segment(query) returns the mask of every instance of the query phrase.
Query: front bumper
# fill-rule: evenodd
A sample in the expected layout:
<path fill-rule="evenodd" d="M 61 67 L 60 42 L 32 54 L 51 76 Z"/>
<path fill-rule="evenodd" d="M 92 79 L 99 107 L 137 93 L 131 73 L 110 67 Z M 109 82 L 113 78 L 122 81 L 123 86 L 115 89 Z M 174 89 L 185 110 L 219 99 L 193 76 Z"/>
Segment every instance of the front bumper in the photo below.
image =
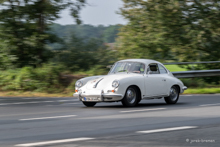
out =
<path fill-rule="evenodd" d="M 188 89 L 186 88 L 188 87 L 184 86 L 182 88 L 181 94 L 182 93 L 186 90 Z"/>
<path fill-rule="evenodd" d="M 181 89 L 186 90 L 187 90 L 187 87 L 186 86 L 182 86 L 184 87 Z"/>
<path fill-rule="evenodd" d="M 75 93 L 74 92 L 73 97 L 77 97 L 80 101 L 86 101 L 90 102 L 88 101 L 95 102 L 109 102 L 120 101 L 123 97 L 123 95 L 122 94 L 108 93 L 95 94 L 79 93 Z"/>

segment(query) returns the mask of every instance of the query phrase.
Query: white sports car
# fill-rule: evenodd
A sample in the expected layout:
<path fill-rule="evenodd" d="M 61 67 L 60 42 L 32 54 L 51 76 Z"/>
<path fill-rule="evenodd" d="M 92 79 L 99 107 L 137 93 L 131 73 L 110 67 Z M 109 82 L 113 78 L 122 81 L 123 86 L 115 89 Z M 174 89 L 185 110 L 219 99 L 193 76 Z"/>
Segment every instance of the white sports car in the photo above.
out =
<path fill-rule="evenodd" d="M 171 72 L 165 68 L 163 64 L 159 62 L 154 60 L 142 59 L 128 59 L 116 62 L 112 67 L 108 75 L 96 76 L 89 77 L 83 78 L 77 81 L 75 85 L 75 92 L 73 96 L 78 98 L 86 106 L 90 107 L 94 106 L 98 102 L 116 102 L 121 101 L 123 105 L 128 107 L 135 106 L 143 99 L 157 99 L 164 98 L 167 104 L 175 104 L 179 98 L 179 94 L 184 92 L 187 88 L 180 80 L 173 76 Z"/>

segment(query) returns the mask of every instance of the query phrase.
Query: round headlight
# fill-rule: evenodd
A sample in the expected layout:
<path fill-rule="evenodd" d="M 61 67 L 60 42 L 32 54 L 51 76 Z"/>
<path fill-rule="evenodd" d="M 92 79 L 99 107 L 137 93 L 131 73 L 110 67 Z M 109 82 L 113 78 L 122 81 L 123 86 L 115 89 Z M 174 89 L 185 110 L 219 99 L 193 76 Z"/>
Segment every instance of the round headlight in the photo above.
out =
<path fill-rule="evenodd" d="M 79 88 L 83 86 L 83 85 L 82 81 L 78 81 L 75 83 L 75 87 Z"/>
<path fill-rule="evenodd" d="M 113 81 L 112 86 L 112 87 L 117 88 L 119 86 L 119 82 L 120 81 L 117 80 Z"/>

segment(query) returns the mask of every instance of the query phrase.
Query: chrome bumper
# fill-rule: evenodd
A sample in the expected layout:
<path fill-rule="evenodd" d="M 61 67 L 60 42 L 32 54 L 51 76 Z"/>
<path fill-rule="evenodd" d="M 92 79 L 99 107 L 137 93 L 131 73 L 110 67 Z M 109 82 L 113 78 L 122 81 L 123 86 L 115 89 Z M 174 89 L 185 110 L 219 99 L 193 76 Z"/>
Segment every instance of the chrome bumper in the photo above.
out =
<path fill-rule="evenodd" d="M 74 92 L 73 97 L 77 97 L 80 101 L 85 101 L 100 102 L 108 102 L 115 101 L 119 101 L 124 97 L 120 94 L 109 93 L 95 94 L 89 94 L 81 93 L 81 94 L 79 93 L 75 93 Z M 86 100 L 86 98 L 91 99 L 95 99 L 95 98 L 98 100 Z"/>
<path fill-rule="evenodd" d="M 183 86 L 181 92 L 179 93 L 183 93 L 186 89 L 187 91 L 187 87 L 185 86 Z"/>
<path fill-rule="evenodd" d="M 181 89 L 186 90 L 187 90 L 187 87 L 186 86 L 182 86 L 184 87 Z"/>

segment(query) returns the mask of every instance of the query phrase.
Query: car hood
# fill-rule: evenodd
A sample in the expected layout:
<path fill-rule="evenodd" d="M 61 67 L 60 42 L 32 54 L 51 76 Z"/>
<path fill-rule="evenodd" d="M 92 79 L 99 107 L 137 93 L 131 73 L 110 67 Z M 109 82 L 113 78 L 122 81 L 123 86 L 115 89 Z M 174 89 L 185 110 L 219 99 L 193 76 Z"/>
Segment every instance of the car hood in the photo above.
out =
<path fill-rule="evenodd" d="M 87 82 L 86 87 L 88 89 L 104 89 L 106 87 L 112 86 L 112 82 L 115 80 L 118 80 L 120 82 L 121 80 L 136 76 L 143 76 L 142 74 L 128 73 L 120 73 L 116 74 L 112 74 L 100 77 L 96 79 L 91 80 Z"/>

